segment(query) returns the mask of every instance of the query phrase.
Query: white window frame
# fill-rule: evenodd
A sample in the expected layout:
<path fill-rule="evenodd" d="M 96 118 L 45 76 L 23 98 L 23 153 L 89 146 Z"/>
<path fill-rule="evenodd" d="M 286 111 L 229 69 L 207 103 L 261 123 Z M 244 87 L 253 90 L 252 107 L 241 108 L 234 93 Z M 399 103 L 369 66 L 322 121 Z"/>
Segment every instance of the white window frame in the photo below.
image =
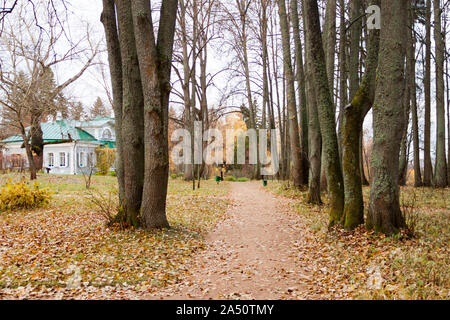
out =
<path fill-rule="evenodd" d="M 94 160 L 94 153 L 92 152 L 88 153 L 87 154 L 87 165 L 91 168 L 95 167 Z"/>
<path fill-rule="evenodd" d="M 80 168 L 81 168 L 85 167 L 84 162 L 84 157 L 85 153 L 82 151 L 80 152 L 79 153 L 79 160 L 78 158 L 79 162 L 78 160 L 79 163 L 78 164 Z"/>
<path fill-rule="evenodd" d="M 50 153 L 48 153 L 48 167 L 54 167 L 54 153 L 52 152 Z"/>
<path fill-rule="evenodd" d="M 59 152 L 59 161 L 60 167 L 67 167 L 67 153 L 65 152 Z M 63 161 L 62 163 L 62 159 L 64 159 Z"/>

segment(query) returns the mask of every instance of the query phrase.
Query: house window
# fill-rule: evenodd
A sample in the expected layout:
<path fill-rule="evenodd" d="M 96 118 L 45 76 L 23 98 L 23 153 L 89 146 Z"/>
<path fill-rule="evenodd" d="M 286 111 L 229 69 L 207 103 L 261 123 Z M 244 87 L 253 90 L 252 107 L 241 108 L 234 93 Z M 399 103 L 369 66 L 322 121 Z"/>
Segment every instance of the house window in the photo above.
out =
<path fill-rule="evenodd" d="M 60 167 L 66 167 L 66 154 L 65 152 L 61 152 L 59 153 L 60 157 Z"/>
<path fill-rule="evenodd" d="M 102 140 L 111 140 L 112 138 L 112 134 L 110 129 L 107 128 L 103 130 L 102 136 Z"/>
<path fill-rule="evenodd" d="M 87 159 L 88 165 L 90 168 L 94 167 L 94 155 L 93 153 L 89 153 L 88 156 L 88 161 Z"/>
<path fill-rule="evenodd" d="M 53 153 L 49 153 L 48 156 L 48 166 L 50 167 L 54 167 L 54 155 Z"/>
<path fill-rule="evenodd" d="M 85 166 L 84 159 L 85 155 L 84 152 L 80 152 L 79 155 L 79 167 L 83 167 Z"/>

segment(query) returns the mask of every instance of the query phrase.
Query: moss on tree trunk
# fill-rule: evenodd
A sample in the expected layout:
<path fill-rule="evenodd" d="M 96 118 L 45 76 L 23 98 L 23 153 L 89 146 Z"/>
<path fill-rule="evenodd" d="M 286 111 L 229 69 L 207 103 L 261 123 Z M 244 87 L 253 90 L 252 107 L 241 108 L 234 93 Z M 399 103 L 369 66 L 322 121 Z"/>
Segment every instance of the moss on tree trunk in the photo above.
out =
<path fill-rule="evenodd" d="M 330 203 L 329 222 L 330 226 L 341 224 L 343 215 L 344 203 L 344 187 L 339 155 L 334 112 L 334 107 L 329 86 L 324 53 L 321 35 L 319 14 L 317 1 L 311 0 L 305 0 L 303 14 L 306 21 L 306 27 L 308 57 L 312 60 L 311 68 L 318 99 L 318 111 L 322 141 L 322 149 L 325 155 L 324 157 Z"/>
<path fill-rule="evenodd" d="M 380 41 L 379 62 L 377 72 L 377 82 L 373 112 L 373 119 L 374 138 L 371 162 L 372 174 L 372 181 L 367 226 L 379 232 L 390 234 L 396 233 L 406 225 L 400 209 L 398 180 L 400 144 L 405 123 L 403 105 L 403 98 L 405 46 L 405 31 L 407 27 L 407 0 L 401 0 L 393 2 L 389 0 L 381 0 L 381 20 Z"/>

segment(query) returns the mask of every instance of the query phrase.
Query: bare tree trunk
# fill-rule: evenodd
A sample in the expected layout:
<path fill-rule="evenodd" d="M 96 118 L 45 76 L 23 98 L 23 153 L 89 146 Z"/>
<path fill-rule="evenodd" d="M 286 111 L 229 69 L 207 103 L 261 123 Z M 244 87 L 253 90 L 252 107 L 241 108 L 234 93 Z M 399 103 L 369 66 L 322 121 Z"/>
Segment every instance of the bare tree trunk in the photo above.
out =
<path fill-rule="evenodd" d="M 166 216 L 166 202 L 169 167 L 168 142 L 168 114 L 169 96 L 171 88 L 170 79 L 177 7 L 177 0 L 163 0 L 157 40 L 154 36 L 149 2 L 145 0 L 137 0 L 132 2 L 134 27 L 136 31 L 136 42 L 144 96 L 144 113 L 145 133 L 144 137 L 145 147 L 145 174 L 142 204 L 142 223 L 147 228 L 161 228 L 169 226 Z"/>
<path fill-rule="evenodd" d="M 436 130 L 437 134 L 436 141 L 436 156 L 434 178 L 434 183 L 436 187 L 445 188 L 447 185 L 447 170 L 445 144 L 445 105 L 444 101 L 445 97 L 444 78 L 444 38 L 442 33 L 441 20 L 442 10 L 440 6 L 440 0 L 433 0 L 434 8 L 434 28 L 436 67 L 436 120 L 437 124 Z"/>
<path fill-rule="evenodd" d="M 450 185 L 450 88 L 449 81 L 450 83 L 449 77 L 450 79 L 449 66 L 449 58 L 450 58 L 447 54 L 446 63 L 446 73 L 447 99 L 447 177 L 449 187 Z M 444 34 L 446 34 L 446 30 L 447 28 L 445 26 L 444 30 Z"/>
<path fill-rule="evenodd" d="M 418 117 L 417 110 L 416 83 L 416 71 L 415 46 L 416 40 L 415 36 L 411 30 L 415 30 L 414 29 L 413 8 L 409 7 L 408 14 L 408 18 L 411 29 L 408 29 L 408 48 L 409 52 L 408 57 L 411 60 L 409 66 L 410 69 L 409 74 L 409 79 L 410 93 L 411 105 L 412 127 L 413 134 L 414 172 L 414 186 L 418 187 L 422 186 L 421 170 L 420 165 L 420 155 Z"/>
<path fill-rule="evenodd" d="M 431 0 L 426 0 L 426 36 L 425 45 L 426 47 L 425 64 L 424 85 L 425 101 L 424 130 L 424 173 L 423 182 L 424 186 L 431 186 L 432 182 L 432 175 L 431 148 L 431 133 L 430 135 L 431 127 L 431 59 Z"/>
<path fill-rule="evenodd" d="M 334 107 L 330 89 L 328 83 L 323 45 L 321 39 L 321 35 L 319 14 L 317 2 L 313 0 L 303 0 L 304 8 L 303 17 L 306 21 L 306 27 L 308 57 L 313 59 L 311 66 L 315 85 L 317 89 L 319 122 L 322 135 L 322 144 L 325 155 L 325 163 L 327 178 L 328 190 L 330 201 L 330 226 L 336 225 L 342 223 L 344 204 L 344 189 L 342 173 L 340 164 L 334 112 Z"/>
<path fill-rule="evenodd" d="M 340 103 L 339 108 L 339 114 L 338 119 L 339 125 L 338 129 L 339 133 L 338 138 L 341 139 L 342 135 L 342 124 L 345 106 L 348 104 L 347 67 L 346 59 L 346 55 L 347 45 L 346 47 L 347 38 L 345 18 L 345 0 L 339 0 L 340 12 L 340 28 L 339 51 L 339 56 L 338 60 L 339 70 L 339 99 Z M 341 143 L 338 144 L 341 145 Z"/>
<path fill-rule="evenodd" d="M 369 37 L 366 62 L 366 71 L 362 79 L 360 86 L 350 104 L 345 107 L 344 114 L 342 134 L 342 162 L 345 194 L 344 217 L 344 227 L 347 229 L 353 229 L 359 225 L 364 223 L 364 209 L 362 189 L 361 168 L 361 145 L 362 127 L 365 116 L 372 107 L 375 94 L 376 70 L 378 64 L 379 42 L 380 35 L 378 30 L 371 30 Z M 370 2 L 379 6 L 379 0 L 374 0 Z"/>
<path fill-rule="evenodd" d="M 328 0 L 326 3 L 325 21 L 323 29 L 323 43 L 325 55 L 326 64 L 328 81 L 332 100 L 334 95 L 334 70 L 335 56 L 336 34 L 336 0 Z M 325 166 L 322 166 L 321 171 L 321 189 L 323 190 L 327 189 L 327 185 L 326 170 Z M 322 164 L 326 163 L 325 162 L 325 154 L 322 148 Z M 334 109 L 336 112 L 336 106 L 333 102 Z"/>
<path fill-rule="evenodd" d="M 326 13 L 324 29 L 324 47 L 326 59 L 328 82 L 331 94 L 334 95 L 334 68 L 335 64 L 336 42 L 336 0 L 328 0 L 326 4 Z"/>
<path fill-rule="evenodd" d="M 284 70 L 286 78 L 286 87 L 288 112 L 290 152 L 292 163 L 292 174 L 295 187 L 300 188 L 306 183 L 303 180 L 303 171 L 301 158 L 300 141 L 295 94 L 294 78 L 291 55 L 289 30 L 289 26 L 287 18 L 285 0 L 278 0 L 278 9 L 280 20 L 280 24 L 282 37 L 283 55 Z"/>
<path fill-rule="evenodd" d="M 374 138 L 371 163 L 372 171 L 372 179 L 367 226 L 375 230 L 387 234 L 396 233 L 406 225 L 400 209 L 398 178 L 399 162 L 398 157 L 403 129 L 405 125 L 404 112 L 402 105 L 403 95 L 405 47 L 405 28 L 407 28 L 407 0 L 399 0 L 394 2 L 389 0 L 381 0 L 381 23 L 379 61 L 377 72 L 377 82 L 373 112 L 374 120 L 373 124 Z"/>
<path fill-rule="evenodd" d="M 312 60 L 309 56 L 308 45 L 308 40 L 306 34 L 306 22 L 303 18 L 303 28 L 305 43 L 305 60 L 306 62 L 305 67 L 307 100 L 308 112 L 308 144 L 309 148 L 308 152 L 309 156 L 308 158 L 309 162 L 309 184 L 308 197 L 307 199 L 308 203 L 319 205 L 322 204 L 321 195 L 321 155 L 322 145 L 319 121 L 317 107 L 317 96 L 312 71 Z M 304 10 L 304 6 L 302 4 L 302 14 Z"/>
<path fill-rule="evenodd" d="M 350 28 L 350 46 L 349 51 L 350 55 L 349 68 L 349 75 L 350 97 L 354 97 L 359 87 L 359 80 L 360 54 L 360 45 L 362 30 L 362 21 L 361 17 L 362 7 L 362 0 L 352 0 L 350 3 L 350 8 L 351 12 L 350 16 L 350 20 L 352 24 Z"/>
<path fill-rule="evenodd" d="M 44 145 L 43 134 L 41 126 L 42 111 L 38 108 L 32 108 L 31 113 L 31 124 L 30 128 L 31 136 L 31 149 L 35 154 L 38 160 L 38 164 L 35 166 L 37 171 L 38 170 L 42 169 L 43 165 L 43 155 Z"/>
<path fill-rule="evenodd" d="M 25 129 L 22 125 L 21 128 L 21 132 L 22 138 L 24 142 L 24 145 L 27 157 L 30 173 L 30 180 L 36 180 L 37 178 L 37 171 L 31 146 L 29 142 L 30 138 L 30 136 L 26 133 Z"/>
<path fill-rule="evenodd" d="M 303 63 L 303 53 L 301 40 L 300 36 L 299 15 L 297 0 L 290 0 L 291 8 L 291 20 L 293 28 L 293 34 L 295 46 L 296 74 L 297 75 L 299 102 L 299 113 L 300 119 L 299 123 L 300 125 L 299 129 L 300 133 L 300 151 L 301 149 L 300 157 L 302 174 L 301 172 L 301 181 L 303 185 L 309 184 L 308 183 L 308 116 L 306 96 L 305 73 Z"/>
<path fill-rule="evenodd" d="M 403 129 L 401 146 L 400 150 L 399 165 L 399 175 L 398 177 L 400 186 L 404 186 L 406 183 L 408 167 L 408 155 L 409 157 L 408 148 L 408 137 L 409 117 L 411 109 L 410 98 L 410 93 L 411 89 L 409 83 L 409 77 L 410 63 L 411 61 L 408 56 L 410 54 L 407 52 L 406 54 L 407 56 L 405 73 L 404 86 L 404 92 L 403 103 L 404 113 L 405 125 Z"/>
<path fill-rule="evenodd" d="M 117 216 L 118 222 L 124 224 L 136 227 L 141 225 L 140 216 L 144 178 L 144 125 L 143 114 L 144 102 L 136 44 L 131 5 L 128 1 L 122 0 L 116 0 L 119 35 L 119 39 L 122 62 L 122 86 L 123 90 L 121 130 L 122 144 L 122 152 L 124 188 L 124 197 L 121 210 Z"/>
<path fill-rule="evenodd" d="M 261 128 L 266 129 L 267 127 L 267 118 L 271 119 L 270 118 L 270 104 L 268 76 L 268 50 L 267 43 L 268 23 L 267 10 L 268 4 L 268 0 L 261 0 L 260 4 L 259 19 L 259 33 L 261 45 L 261 54 L 263 78 L 263 91 L 262 96 L 263 100 L 262 109 L 262 123 Z"/>
<path fill-rule="evenodd" d="M 187 17 L 187 8 L 186 4 L 184 0 L 179 0 L 179 12 L 178 14 L 179 18 L 180 38 L 182 50 L 183 78 L 180 76 L 181 87 L 183 91 L 184 113 L 184 126 L 189 132 L 192 138 L 193 136 L 193 127 L 191 117 L 191 102 L 190 89 L 191 69 L 189 65 L 188 41 L 186 17 Z M 193 172 L 193 158 L 191 158 L 191 163 L 184 164 L 184 177 L 185 181 L 195 180 Z M 191 156 L 193 156 L 193 143 L 191 140 Z"/>
<path fill-rule="evenodd" d="M 124 183 L 123 153 L 122 142 L 122 100 L 123 96 L 122 79 L 122 67 L 120 47 L 117 29 L 115 10 L 114 0 L 103 0 L 103 12 L 101 18 L 105 31 L 111 80 L 113 99 L 113 107 L 115 118 L 116 150 L 117 148 L 115 165 L 119 191 L 119 205 L 123 206 L 124 192 L 125 188 Z"/>

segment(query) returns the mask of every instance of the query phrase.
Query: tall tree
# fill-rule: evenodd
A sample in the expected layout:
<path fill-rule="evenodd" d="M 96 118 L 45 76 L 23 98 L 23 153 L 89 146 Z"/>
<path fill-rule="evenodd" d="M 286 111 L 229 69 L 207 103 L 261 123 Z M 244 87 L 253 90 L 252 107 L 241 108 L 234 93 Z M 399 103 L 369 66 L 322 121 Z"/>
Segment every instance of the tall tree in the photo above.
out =
<path fill-rule="evenodd" d="M 303 173 L 301 157 L 300 141 L 295 93 L 294 76 L 292 64 L 290 41 L 289 25 L 287 17 L 285 0 L 278 0 L 278 9 L 280 20 L 281 33 L 282 37 L 283 57 L 284 70 L 286 78 L 286 84 L 287 102 L 289 117 L 289 136 L 292 165 L 292 174 L 295 186 L 300 187 L 305 184 Z"/>
<path fill-rule="evenodd" d="M 408 49 L 407 57 L 410 61 L 409 66 L 410 69 L 408 73 L 408 82 L 410 89 L 411 111 L 412 122 L 413 140 L 413 145 L 414 177 L 414 186 L 418 187 L 422 186 L 422 182 L 420 162 L 419 130 L 418 123 L 417 98 L 416 92 L 417 88 L 416 83 L 416 57 L 415 59 L 416 51 L 416 38 L 414 32 L 414 24 L 415 16 L 414 7 L 410 5 L 408 12 L 409 27 L 407 31 L 408 35 L 407 39 L 408 41 Z"/>
<path fill-rule="evenodd" d="M 371 161 L 372 180 L 367 225 L 377 231 L 389 234 L 397 233 L 405 224 L 400 208 L 398 178 L 399 162 L 398 158 L 403 129 L 405 122 L 402 104 L 403 96 L 405 49 L 405 28 L 407 28 L 407 0 L 399 0 L 394 2 L 389 0 L 381 0 L 381 22 L 379 58 L 375 98 L 373 109 L 373 127 L 374 137 Z"/>
<path fill-rule="evenodd" d="M 364 222 L 364 210 L 360 164 L 360 143 L 362 132 L 362 126 L 366 115 L 372 107 L 374 101 L 375 91 L 376 71 L 378 64 L 378 59 L 380 35 L 379 30 L 370 30 L 367 52 L 367 57 L 365 63 L 366 69 L 360 85 L 350 104 L 346 106 L 343 112 L 342 147 L 343 161 L 342 165 L 343 169 L 345 195 L 344 216 L 344 225 L 346 229 L 352 229 Z M 380 5 L 379 0 L 372 0 L 371 4 Z"/>
<path fill-rule="evenodd" d="M 67 104 L 62 94 L 63 90 L 80 78 L 85 71 L 91 66 L 99 51 L 99 44 L 94 44 L 84 47 L 81 41 L 75 41 L 67 44 L 63 36 L 65 26 L 64 22 L 57 23 L 58 19 L 58 12 L 51 10 L 43 10 L 41 25 L 36 25 L 34 14 L 30 15 L 29 8 L 25 5 L 18 5 L 18 9 L 2 21 L 3 31 L 0 44 L 4 53 L 1 57 L 10 61 L 3 63 L 0 72 L 0 89 L 3 96 L 0 102 L 4 107 L 10 110 L 23 138 L 29 165 L 31 180 L 36 179 L 36 170 L 42 168 L 42 164 L 44 145 L 43 133 L 41 127 L 42 120 L 49 115 L 54 115 L 58 111 L 65 111 Z M 53 72 L 54 68 L 71 59 L 81 60 L 83 55 L 87 56 L 87 59 L 79 70 L 65 81 L 57 84 Z M 32 11 L 45 8 L 45 4 L 38 2 Z M 12 100 L 20 98 L 21 102 Z M 21 94 L 17 94 L 20 90 Z M 25 128 L 29 125 L 29 129 Z"/>
<path fill-rule="evenodd" d="M 322 149 L 325 154 L 325 163 L 329 197 L 330 197 L 330 226 L 336 225 L 342 223 L 344 204 L 344 189 L 342 173 L 340 164 L 334 112 L 334 106 L 330 89 L 328 83 L 325 58 L 322 41 L 318 5 L 316 0 L 303 0 L 304 8 L 303 13 L 303 17 L 306 21 L 306 29 L 308 58 L 312 59 L 311 70 L 317 92 L 319 121 L 322 138 Z"/>
<path fill-rule="evenodd" d="M 425 101 L 424 120 L 424 163 L 423 182 L 424 186 L 431 186 L 432 182 L 432 170 L 431 153 L 431 133 L 430 135 L 431 127 L 431 0 L 426 0 L 425 25 L 426 32 L 425 45 L 426 49 L 425 57 L 424 88 Z"/>
<path fill-rule="evenodd" d="M 328 0 L 326 4 L 326 11 L 324 29 L 323 35 L 324 39 L 324 47 L 326 59 L 328 81 L 329 83 L 329 88 L 333 97 L 334 87 L 334 69 L 335 65 L 336 43 L 336 12 L 337 8 L 336 4 L 336 0 Z"/>
<path fill-rule="evenodd" d="M 110 116 L 110 112 L 106 106 L 104 104 L 101 98 L 99 97 L 98 96 L 92 107 L 90 110 L 90 118 L 93 119 L 99 116 L 102 117 L 108 117 Z"/>
<path fill-rule="evenodd" d="M 120 165 L 119 186 L 123 191 L 120 211 L 118 217 L 119 222 L 136 227 L 155 228 L 167 227 L 166 203 L 169 161 L 168 160 L 168 109 L 170 89 L 170 78 L 177 5 L 177 0 L 164 0 L 162 4 L 157 37 L 155 35 L 150 6 L 150 2 L 117 0 L 115 6 L 113 0 L 103 0 L 104 9 L 102 19 L 105 28 L 110 64 L 116 119 L 120 116 L 121 120 L 115 124 L 121 140 L 119 152 Z M 118 29 L 115 23 L 117 15 Z M 121 64 L 121 70 L 116 69 Z"/>
<path fill-rule="evenodd" d="M 291 21 L 293 28 L 293 33 L 295 48 L 296 72 L 298 87 L 299 114 L 300 134 L 300 146 L 301 152 L 300 156 L 301 166 L 301 184 L 307 184 L 308 182 L 308 117 L 306 95 L 306 87 L 305 72 L 304 68 L 302 43 L 300 34 L 299 15 L 297 0 L 291 0 L 290 3 L 291 6 L 290 11 Z"/>
<path fill-rule="evenodd" d="M 445 52 L 444 37 L 442 33 L 442 9 L 440 4 L 440 0 L 433 0 L 434 22 L 435 57 L 436 65 L 436 130 L 437 134 L 436 139 L 436 155 L 434 177 L 434 184 L 438 187 L 443 188 L 447 186 L 447 172 L 445 138 L 445 104 L 444 100 L 445 96 L 444 77 L 444 64 Z"/>
<path fill-rule="evenodd" d="M 168 140 L 168 119 L 169 97 L 171 89 L 170 78 L 177 8 L 178 0 L 166 0 L 162 2 L 160 21 L 157 38 L 155 37 L 149 1 L 143 0 L 132 1 L 133 22 L 136 33 L 136 44 L 143 90 L 144 104 L 144 122 L 145 132 L 144 136 L 145 154 L 145 165 L 142 208 L 141 209 L 142 223 L 147 228 L 160 228 L 169 226 L 166 216 L 166 200 L 169 169 Z"/>
<path fill-rule="evenodd" d="M 359 87 L 360 77 L 359 79 L 360 59 L 360 47 L 362 31 L 362 18 L 361 14 L 362 10 L 362 0 L 355 0 L 350 2 L 350 18 L 351 22 L 350 29 L 349 66 L 349 88 L 351 97 L 355 96 L 356 92 Z"/>

